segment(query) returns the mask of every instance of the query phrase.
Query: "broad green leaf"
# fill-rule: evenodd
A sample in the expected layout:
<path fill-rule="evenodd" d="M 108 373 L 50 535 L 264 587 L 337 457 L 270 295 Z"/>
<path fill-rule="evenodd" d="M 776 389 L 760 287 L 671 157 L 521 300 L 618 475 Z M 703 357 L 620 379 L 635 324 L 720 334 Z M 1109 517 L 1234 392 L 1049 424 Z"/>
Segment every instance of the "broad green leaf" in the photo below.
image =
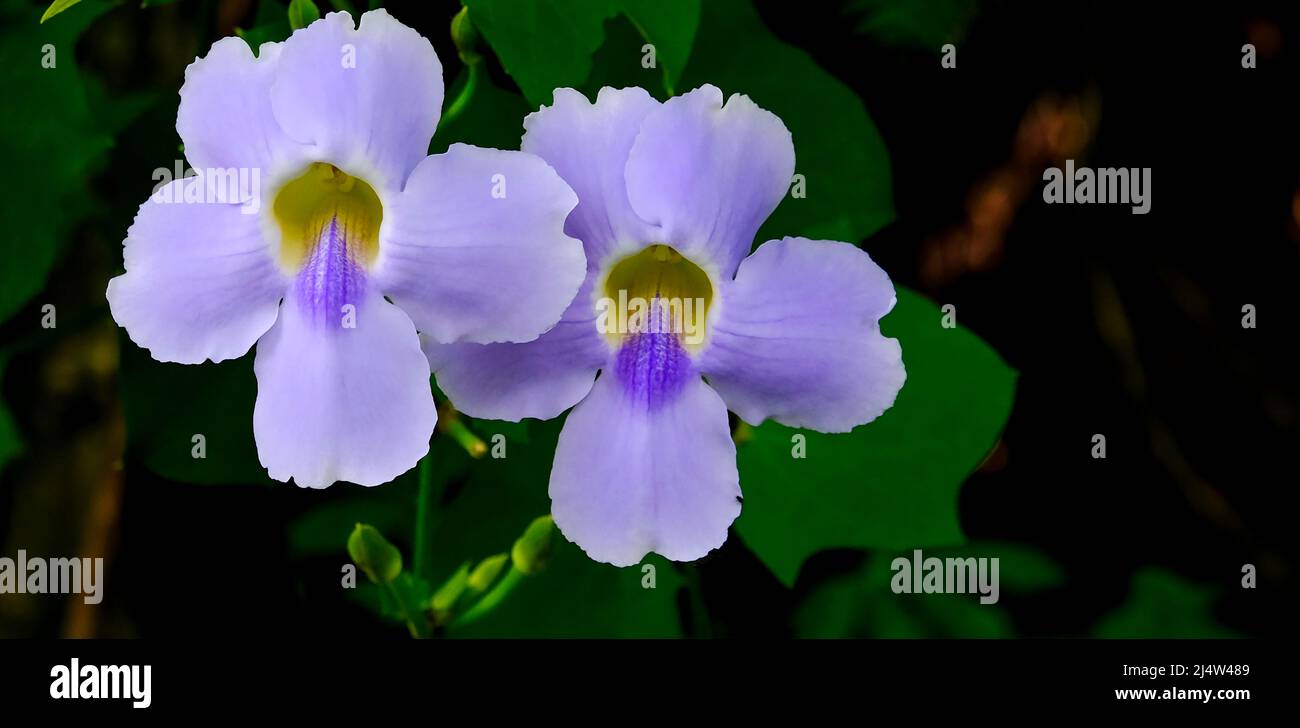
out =
<path fill-rule="evenodd" d="M 883 45 L 910 47 L 938 54 L 944 44 L 961 42 L 967 28 L 978 12 L 978 0 L 854 0 L 845 8 L 848 15 L 861 17 L 855 29 Z"/>
<path fill-rule="evenodd" d="M 942 328 L 940 310 L 918 294 L 900 287 L 896 307 L 882 322 L 883 334 L 900 340 L 908 378 L 893 407 L 876 420 L 845 434 L 830 435 L 789 428 L 769 421 L 753 429 L 751 438 L 737 446 L 744 506 L 735 527 L 743 539 L 784 584 L 792 585 L 805 559 L 820 550 L 832 548 L 904 549 L 962 544 L 966 540 L 957 518 L 957 494 L 966 477 L 991 452 L 1010 412 L 1016 375 L 994 351 L 968 330 Z M 806 458 L 793 458 L 792 439 L 796 434 L 806 437 Z"/>
<path fill-rule="evenodd" d="M 727 97 L 734 93 L 748 94 L 755 103 L 779 116 L 792 134 L 796 152 L 796 174 L 804 176 L 806 197 L 794 198 L 788 195 L 760 231 L 756 242 L 790 236 L 859 242 L 894 219 L 889 155 L 883 140 L 859 98 L 847 86 L 818 66 L 807 52 L 778 40 L 764 25 L 748 0 L 710 0 L 704 3 L 699 32 L 680 88 L 685 91 L 709 82 L 719 87 Z"/>
<path fill-rule="evenodd" d="M 510 74 L 534 108 L 551 103 L 553 90 L 558 87 L 579 87 L 591 72 L 592 56 L 604 40 L 603 22 L 617 13 L 618 7 L 614 0 L 532 0 L 528 2 L 513 0 L 462 0 L 470 11 L 470 19 L 496 53 L 506 71 Z"/>
<path fill-rule="evenodd" d="M 645 42 L 653 46 L 655 64 L 662 72 L 664 86 L 669 95 L 673 94 L 690 57 L 701 15 L 701 0 L 618 0 L 624 14 L 633 24 Z M 634 51 L 634 56 L 644 68 L 645 51 L 639 48 Z"/>
<path fill-rule="evenodd" d="M 75 41 L 84 29 L 109 7 L 107 3 L 89 0 L 80 8 L 40 26 L 39 9 L 18 1 L 0 3 L 0 88 L 4 88 L 6 109 L 0 120 L 0 154 L 10 175 L 22 183 L 9 185 L 0 197 L 0 220 L 5 220 L 0 252 L 0 321 L 7 319 L 43 287 L 44 282 L 73 226 L 92 206 L 86 180 L 111 145 L 111 138 L 91 112 L 87 97 L 88 76 L 76 64 Z"/>
<path fill-rule="evenodd" d="M 296 30 L 304 28 L 321 17 L 320 10 L 312 0 L 290 0 L 287 12 L 288 19 L 291 29 Z"/>
<path fill-rule="evenodd" d="M 524 4 L 513 0 L 462 0 L 470 11 L 470 18 L 522 91 L 533 109 L 551 103 L 555 87 L 584 88 L 594 69 L 593 57 L 599 48 L 610 53 L 604 59 L 620 67 L 643 67 L 643 59 L 648 59 L 646 44 L 654 46 L 654 66 L 637 75 L 635 83 L 654 90 L 661 86 L 672 92 L 690 58 L 701 11 L 701 0 L 533 0 Z M 606 22 L 622 14 L 637 31 L 635 36 L 619 33 L 606 45 Z"/>
<path fill-rule="evenodd" d="M 1230 638 L 1241 636 L 1234 631 L 1218 624 L 1214 616 L 1214 604 L 1220 591 L 1212 587 L 1195 583 L 1159 567 L 1146 567 L 1133 575 L 1129 597 L 1121 606 L 1103 618 L 1094 629 L 1094 637 L 1107 638 L 1174 639 L 1181 638 Z"/>
<path fill-rule="evenodd" d="M 183 482 L 211 484 L 244 483 L 272 483 L 258 459 L 251 425 L 257 385 L 252 369 L 252 353 L 232 361 L 191 365 L 157 362 L 124 335 L 120 336 L 122 355 L 121 385 L 127 428 L 127 451 L 159 475 Z"/>

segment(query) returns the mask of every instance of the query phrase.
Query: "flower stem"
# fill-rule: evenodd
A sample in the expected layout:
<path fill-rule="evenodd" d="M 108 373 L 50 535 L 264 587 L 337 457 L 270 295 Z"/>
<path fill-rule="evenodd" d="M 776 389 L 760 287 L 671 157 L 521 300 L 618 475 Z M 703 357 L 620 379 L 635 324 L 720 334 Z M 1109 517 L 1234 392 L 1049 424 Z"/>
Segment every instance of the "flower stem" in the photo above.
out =
<path fill-rule="evenodd" d="M 427 578 L 429 549 L 428 542 L 428 533 L 430 526 L 430 511 L 432 507 L 433 476 L 432 451 L 420 461 L 418 468 L 418 488 L 413 553 L 413 572 L 417 578 Z"/>
<path fill-rule="evenodd" d="M 523 581 L 525 575 L 512 565 L 504 576 L 478 601 L 455 621 L 454 626 L 462 626 L 470 623 L 489 613 L 508 597 L 511 592 Z"/>

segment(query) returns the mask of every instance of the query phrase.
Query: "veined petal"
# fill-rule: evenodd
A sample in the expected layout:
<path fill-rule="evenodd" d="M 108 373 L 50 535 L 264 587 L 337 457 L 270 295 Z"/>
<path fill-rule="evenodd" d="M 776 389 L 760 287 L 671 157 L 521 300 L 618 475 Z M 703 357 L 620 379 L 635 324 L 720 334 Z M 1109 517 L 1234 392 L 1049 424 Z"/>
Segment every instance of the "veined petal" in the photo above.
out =
<path fill-rule="evenodd" d="M 770 418 L 787 425 L 827 432 L 844 432 L 876 418 L 892 405 L 906 378 L 899 341 L 882 336 L 878 322 L 895 304 L 894 288 L 886 273 L 863 251 L 847 243 L 787 238 L 765 243 L 741 264 L 734 281 L 723 289 L 726 304 L 711 329 L 710 341 L 698 360 L 699 367 L 733 412 L 752 425 Z"/>
<path fill-rule="evenodd" d="M 415 328 L 408 317 L 362 281 L 354 281 L 353 293 L 336 298 L 354 300 L 352 312 L 329 317 L 323 299 L 312 278 L 300 276 L 273 329 L 259 342 L 254 366 L 259 388 L 254 413 L 254 431 L 260 459 L 271 477 L 285 482 L 291 478 L 301 487 L 324 488 L 339 480 L 370 486 L 388 482 L 416 465 L 427 452 L 437 417 L 429 381 L 429 371 Z"/>
<path fill-rule="evenodd" d="M 794 151 L 791 135 L 779 118 L 755 105 L 748 97 L 736 93 L 724 105 L 721 90 L 708 85 L 669 100 L 644 118 L 639 134 L 631 149 L 626 167 L 627 188 L 632 209 L 643 219 L 662 228 L 665 242 L 698 263 L 716 265 L 721 278 L 730 278 L 751 247 L 759 227 L 781 201 L 791 183 L 794 170 Z"/>
<path fill-rule="evenodd" d="M 741 510 L 739 480 L 725 404 L 690 367 L 683 351 L 671 349 L 671 335 L 645 335 L 639 346 L 621 351 L 619 363 L 603 372 L 588 396 L 570 413 L 558 441 L 549 487 L 554 520 L 563 533 L 594 559 L 620 566 L 636 564 L 651 550 L 673 560 L 688 561 L 702 557 L 725 541 L 729 527 Z"/>
<path fill-rule="evenodd" d="M 292 34 L 284 43 L 270 95 L 275 118 L 291 138 L 315 147 L 315 158 L 333 164 L 363 178 L 386 193 L 400 190 L 410 172 L 426 155 L 439 118 L 444 93 L 441 64 L 429 41 L 381 9 L 363 13 L 358 29 L 347 12 L 333 12 Z"/>
<path fill-rule="evenodd" d="M 123 245 L 126 272 L 110 281 L 106 295 L 115 321 L 126 329 L 131 339 L 161 361 L 188 363 L 225 360 L 243 355 L 276 321 L 278 302 L 290 284 L 275 262 L 274 253 L 263 237 L 259 217 L 237 204 L 184 202 L 186 180 L 176 180 L 153 195 L 141 207 Z"/>
<path fill-rule="evenodd" d="M 549 419 L 557 416 L 580 401 L 591 390 L 597 371 L 609 358 L 609 349 L 601 340 L 596 328 L 590 276 L 556 326 L 533 341 L 522 343 L 475 344 L 471 343 L 441 344 L 425 339 L 424 348 L 439 386 L 458 410 L 475 417 L 512 421 L 528 418 Z"/>
<path fill-rule="evenodd" d="M 206 56 L 194 61 L 185 69 L 185 81 L 180 91 L 177 130 L 184 145 L 186 158 L 195 169 L 257 169 L 264 177 L 283 160 L 301 157 L 306 151 L 284 132 L 272 113 L 270 90 L 279 66 L 281 43 L 263 43 L 258 58 L 243 39 L 228 36 L 214 43 Z"/>
<path fill-rule="evenodd" d="M 482 343 L 531 341 L 557 323 L 584 279 L 586 265 L 581 243 L 563 233 L 564 219 L 577 203 L 574 194 L 543 160 L 530 154 L 453 144 L 446 153 L 427 157 L 413 172 L 404 191 L 387 207 L 375 275 L 379 286 L 412 317 L 420 331 L 438 343 L 469 342 Z"/>
<path fill-rule="evenodd" d="M 567 219 L 565 232 L 582 240 L 591 267 L 600 266 L 609 255 L 630 251 L 660 239 L 657 231 L 634 213 L 629 202 L 624 171 L 630 150 L 645 117 L 661 105 L 644 90 L 636 87 L 617 90 L 607 87 L 601 89 L 594 105 L 575 89 L 555 89 L 553 104 L 526 116 L 521 150 L 539 155 L 577 192 L 579 203 Z"/>

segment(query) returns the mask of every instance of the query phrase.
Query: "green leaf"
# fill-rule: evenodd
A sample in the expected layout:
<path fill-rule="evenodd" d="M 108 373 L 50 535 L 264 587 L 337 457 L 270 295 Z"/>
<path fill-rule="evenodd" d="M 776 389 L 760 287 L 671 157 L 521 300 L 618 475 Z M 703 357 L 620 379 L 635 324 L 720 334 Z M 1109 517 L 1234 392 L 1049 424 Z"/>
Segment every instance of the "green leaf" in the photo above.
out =
<path fill-rule="evenodd" d="M 80 3 L 82 0 L 54 0 L 40 18 L 40 23 L 43 24 L 51 18 L 63 12 Z"/>
<path fill-rule="evenodd" d="M 978 12 L 978 0 L 855 0 L 845 9 L 850 15 L 861 16 L 856 29 L 884 46 L 904 46 L 939 53 L 945 43 L 959 43 L 963 38 L 967 28 Z"/>
<path fill-rule="evenodd" d="M 796 430 L 769 421 L 752 430 L 752 438 L 738 446 L 738 459 L 745 502 L 735 528 L 746 543 L 785 585 L 792 585 L 805 559 L 820 550 L 832 548 L 904 549 L 961 544 L 965 539 L 957 518 L 957 493 L 969 473 L 978 466 L 994 446 L 1010 412 L 1016 375 L 993 350 L 966 329 L 942 329 L 939 309 L 918 294 L 900 287 L 896 308 L 881 322 L 884 335 L 900 339 L 908 378 L 893 407 L 876 420 L 845 434 L 832 435 Z M 792 437 L 798 433 L 806 436 L 806 458 L 792 458 Z"/>
<path fill-rule="evenodd" d="M 551 103 L 554 89 L 562 87 L 583 88 L 593 71 L 593 55 L 606 44 L 606 21 L 622 15 L 637 29 L 637 36 L 616 35 L 617 44 L 609 51 L 617 65 L 642 68 L 646 42 L 654 46 L 655 67 L 641 71 L 637 83 L 649 88 L 662 84 L 671 93 L 686 66 L 692 50 L 701 11 L 701 0 L 533 0 L 524 4 L 511 0 L 464 0 L 474 26 L 483 35 L 533 108 Z M 656 72 L 653 83 L 642 80 L 647 70 Z"/>
<path fill-rule="evenodd" d="M 87 98 L 88 79 L 75 62 L 75 41 L 84 29 L 110 6 L 106 3 L 88 0 L 80 11 L 38 26 L 38 9 L 17 2 L 0 5 L 0 88 L 4 89 L 7 110 L 0 118 L 0 155 L 11 175 L 21 179 L 21 184 L 9 184 L 0 199 L 0 220 L 6 221 L 0 251 L 0 321 L 7 319 L 40 290 L 75 223 L 92 208 L 86 181 L 111 145 L 111 138 L 92 113 Z"/>
<path fill-rule="evenodd" d="M 1218 589 L 1189 581 L 1178 575 L 1158 567 L 1145 567 L 1134 574 L 1130 594 L 1125 603 L 1102 619 L 1094 629 L 1094 637 L 1107 638 L 1174 639 L 1185 638 L 1230 638 L 1241 636 L 1235 632 L 1218 624 L 1214 616 L 1214 603 L 1219 595 Z"/>
<path fill-rule="evenodd" d="M 680 86 L 686 90 L 711 82 L 728 95 L 741 92 L 750 96 L 755 103 L 779 116 L 792 133 L 796 152 L 796 174 L 804 175 L 806 198 L 786 198 L 758 233 L 757 242 L 789 236 L 857 242 L 869 236 L 894 219 L 889 155 L 882 137 L 859 99 L 852 90 L 817 65 L 806 51 L 780 41 L 768 31 L 748 0 L 710 0 L 705 3 L 695 47 Z"/>
<path fill-rule="evenodd" d="M 364 571 L 371 580 L 377 583 L 392 582 L 402 572 L 402 558 L 400 553 L 377 529 L 367 524 L 357 523 L 347 541 L 347 548 L 349 555 L 355 564 Z"/>
<path fill-rule="evenodd" d="M 591 71 L 592 56 L 604 40 L 603 22 L 617 13 L 618 7 L 613 0 L 533 0 L 521 3 L 516 0 L 462 0 L 469 9 L 472 22 L 495 51 L 503 66 L 515 81 L 533 107 L 550 104 L 555 87 L 580 87 Z"/>
<path fill-rule="evenodd" d="M 290 0 L 287 12 L 288 19 L 291 29 L 296 30 L 304 28 L 321 17 L 320 10 L 312 0 Z"/>
<path fill-rule="evenodd" d="M 654 56 L 656 64 L 662 71 L 664 86 L 669 95 L 673 94 L 690 57 L 701 15 L 701 0 L 618 0 L 624 14 L 634 25 L 643 39 L 654 47 Z M 638 48 L 633 56 L 640 62 L 645 52 Z"/>
<path fill-rule="evenodd" d="M 251 424 L 257 387 L 250 354 L 232 361 L 191 365 L 157 362 L 124 335 L 120 336 L 122 357 L 121 383 L 127 429 L 127 450 L 151 470 L 175 481 L 209 484 L 248 483 L 272 484 L 258 458 Z"/>
<path fill-rule="evenodd" d="M 235 28 L 235 34 L 246 42 L 255 53 L 259 52 L 261 45 L 265 43 L 283 41 L 291 34 L 292 30 L 289 17 L 283 12 L 283 5 L 273 0 L 263 0 L 259 3 L 252 27 L 247 29 Z"/>

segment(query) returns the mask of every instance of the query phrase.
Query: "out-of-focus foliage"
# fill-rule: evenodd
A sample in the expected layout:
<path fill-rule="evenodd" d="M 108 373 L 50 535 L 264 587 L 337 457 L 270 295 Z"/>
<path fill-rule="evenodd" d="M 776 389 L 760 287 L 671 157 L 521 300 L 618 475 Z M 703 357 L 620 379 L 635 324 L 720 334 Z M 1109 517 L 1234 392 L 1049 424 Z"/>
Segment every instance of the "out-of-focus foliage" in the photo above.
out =
<path fill-rule="evenodd" d="M 967 28 L 977 14 L 979 0 L 850 0 L 846 6 L 846 13 L 858 18 L 856 29 L 884 46 L 904 46 L 938 54 L 945 43 L 957 44 L 964 38 Z"/>
<path fill-rule="evenodd" d="M 1214 604 L 1222 590 L 1192 582 L 1163 568 L 1147 567 L 1133 574 L 1129 596 L 1123 604 L 1102 619 L 1093 632 L 1094 636 L 1104 638 L 1147 638 L 1164 639 L 1187 638 L 1232 638 L 1240 635 L 1219 625 L 1214 615 Z"/>
<path fill-rule="evenodd" d="M 2 473 L 5 467 L 11 459 L 18 455 L 21 450 L 22 444 L 16 427 L 2 401 L 0 401 L 0 473 Z M 3 383 L 6 358 L 4 353 L 0 351 L 0 383 Z"/>
<path fill-rule="evenodd" d="M 0 155 L 11 175 L 22 175 L 0 195 L 0 219 L 5 221 L 0 243 L 0 321 L 7 319 L 41 289 L 67 237 L 79 218 L 93 208 L 86 180 L 112 144 L 111 132 L 92 111 L 87 80 L 76 64 L 75 45 L 79 34 L 109 6 L 99 0 L 88 0 L 75 9 L 39 25 L 40 10 L 22 0 L 0 0 L 0 87 L 5 93 L 5 113 L 0 116 Z"/>
<path fill-rule="evenodd" d="M 884 552 L 872 554 L 860 569 L 823 583 L 804 601 L 795 617 L 794 629 L 797 636 L 812 638 L 866 637 L 889 638 L 926 637 L 967 638 L 998 638 L 1015 636 L 1011 620 L 1004 605 L 1006 601 L 1060 587 L 1064 581 L 1063 569 L 1049 557 L 1029 547 L 1010 543 L 977 542 L 961 548 L 924 550 L 923 558 L 997 558 L 1000 586 L 997 603 L 981 604 L 978 593 L 946 593 L 940 594 L 894 593 L 890 583 L 897 572 L 892 566 L 897 557 L 911 562 L 912 552 Z"/>

